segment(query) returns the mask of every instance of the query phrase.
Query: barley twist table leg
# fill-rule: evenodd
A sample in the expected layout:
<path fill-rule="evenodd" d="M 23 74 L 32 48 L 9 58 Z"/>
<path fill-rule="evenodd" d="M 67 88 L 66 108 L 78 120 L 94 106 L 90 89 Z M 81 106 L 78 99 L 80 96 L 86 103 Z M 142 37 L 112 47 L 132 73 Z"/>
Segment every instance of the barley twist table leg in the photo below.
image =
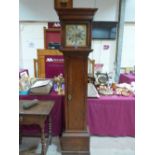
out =
<path fill-rule="evenodd" d="M 22 127 L 23 126 L 19 125 L 19 144 L 22 144 Z"/>
<path fill-rule="evenodd" d="M 51 144 L 52 140 L 52 129 L 51 116 L 49 114 L 49 144 Z"/>
<path fill-rule="evenodd" d="M 42 153 L 40 154 L 45 155 L 46 155 L 46 146 L 45 137 L 44 130 L 44 126 L 42 126 L 41 129 L 41 139 L 42 149 Z"/>

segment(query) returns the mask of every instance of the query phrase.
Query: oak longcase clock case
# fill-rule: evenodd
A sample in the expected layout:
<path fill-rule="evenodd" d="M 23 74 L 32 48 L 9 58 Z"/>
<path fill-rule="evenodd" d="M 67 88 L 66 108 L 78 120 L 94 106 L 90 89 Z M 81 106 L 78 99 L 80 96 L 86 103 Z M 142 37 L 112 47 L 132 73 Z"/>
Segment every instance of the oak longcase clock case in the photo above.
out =
<path fill-rule="evenodd" d="M 93 16 L 97 9 L 81 8 L 74 8 L 70 9 L 56 9 L 62 26 L 61 33 L 61 46 L 60 51 L 64 54 L 65 77 L 65 128 L 63 136 L 64 136 L 61 141 L 62 146 L 62 150 L 68 150 L 70 149 L 76 151 L 88 151 L 89 145 L 89 139 L 84 136 L 81 137 L 81 134 L 84 135 L 87 133 L 86 120 L 86 110 L 87 88 L 87 70 L 88 54 L 92 51 L 91 46 L 91 33 Z"/>
<path fill-rule="evenodd" d="M 64 55 L 65 63 L 65 75 L 66 83 L 65 108 L 66 112 L 65 114 L 66 122 L 66 126 L 68 131 L 72 130 L 77 131 L 75 130 L 81 131 L 86 130 L 85 126 L 86 126 L 85 122 L 86 122 L 85 112 L 87 93 L 87 68 L 88 56 L 91 51 L 92 51 L 91 46 L 91 41 L 92 35 L 91 37 L 92 24 L 93 16 L 97 9 L 81 8 L 72 8 L 70 9 L 57 9 L 57 11 L 61 24 L 62 29 L 61 30 L 61 47 L 60 49 Z M 82 124 L 84 125 L 79 125 Z"/>

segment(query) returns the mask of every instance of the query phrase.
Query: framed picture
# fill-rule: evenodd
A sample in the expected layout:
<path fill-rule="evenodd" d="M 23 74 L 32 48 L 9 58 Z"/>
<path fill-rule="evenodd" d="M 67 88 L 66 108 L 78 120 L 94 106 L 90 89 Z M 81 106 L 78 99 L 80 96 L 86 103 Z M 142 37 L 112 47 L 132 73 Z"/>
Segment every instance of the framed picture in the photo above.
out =
<path fill-rule="evenodd" d="M 27 72 L 28 71 L 24 71 L 20 73 L 20 78 L 25 79 L 23 78 L 28 78 L 29 76 Z"/>

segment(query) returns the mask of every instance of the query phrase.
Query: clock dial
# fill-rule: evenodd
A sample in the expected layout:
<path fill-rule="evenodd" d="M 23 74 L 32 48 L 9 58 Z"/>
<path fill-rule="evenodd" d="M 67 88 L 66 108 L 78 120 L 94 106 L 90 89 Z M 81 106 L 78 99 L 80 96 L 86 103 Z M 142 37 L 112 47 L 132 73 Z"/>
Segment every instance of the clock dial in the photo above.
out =
<path fill-rule="evenodd" d="M 66 24 L 66 46 L 81 47 L 87 46 L 86 45 L 87 29 L 86 25 L 83 24 L 83 25 L 68 24 L 67 26 Z"/>

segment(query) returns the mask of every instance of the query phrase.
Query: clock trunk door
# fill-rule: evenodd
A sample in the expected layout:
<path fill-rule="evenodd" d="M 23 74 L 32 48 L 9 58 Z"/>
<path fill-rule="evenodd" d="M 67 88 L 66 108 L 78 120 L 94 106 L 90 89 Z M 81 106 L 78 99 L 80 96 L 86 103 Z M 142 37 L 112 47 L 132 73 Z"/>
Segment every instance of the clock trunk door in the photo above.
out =
<path fill-rule="evenodd" d="M 79 131 L 87 129 L 86 128 L 86 116 L 85 112 L 86 110 L 87 84 L 87 57 L 83 56 L 65 56 L 65 62 L 66 82 L 68 87 L 66 89 L 65 107 L 66 111 L 66 129 L 72 131 L 79 130 Z"/>

